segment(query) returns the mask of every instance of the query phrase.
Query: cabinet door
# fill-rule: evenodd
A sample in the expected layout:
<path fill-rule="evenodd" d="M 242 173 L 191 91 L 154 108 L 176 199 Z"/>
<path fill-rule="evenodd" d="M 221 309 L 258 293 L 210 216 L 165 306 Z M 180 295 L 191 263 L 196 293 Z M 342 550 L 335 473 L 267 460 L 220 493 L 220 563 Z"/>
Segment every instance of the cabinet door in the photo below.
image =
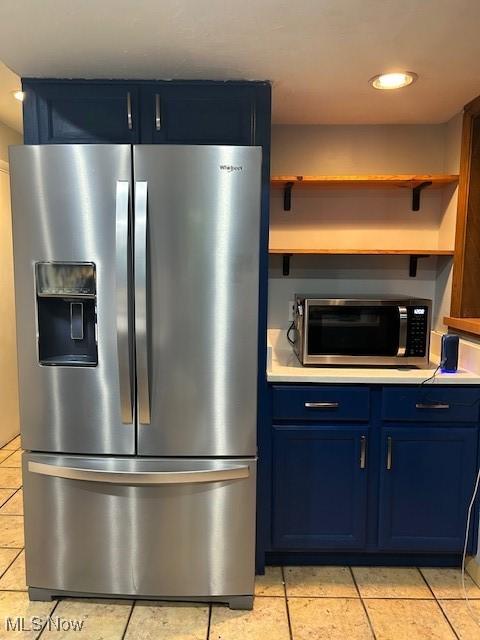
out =
<path fill-rule="evenodd" d="M 442 428 L 418 426 L 414 428 L 386 428 L 382 435 L 382 453 L 380 485 L 379 528 L 379 547 L 384 550 L 424 551 L 435 552 L 460 552 L 463 548 L 468 504 L 474 487 L 477 455 L 477 428 Z"/>
<path fill-rule="evenodd" d="M 364 546 L 366 533 L 367 445 L 368 428 L 361 427 L 311 426 L 275 426 L 274 430 L 273 499 L 273 546 L 279 549 L 317 549 L 321 550 L 360 549 Z"/>
<path fill-rule="evenodd" d="M 170 85 L 166 83 L 160 83 L 155 86 L 144 86 L 141 90 L 142 114 L 141 143 L 250 145 L 254 144 L 255 106 L 255 89 L 247 86 L 243 87 L 223 85 Z"/>
<path fill-rule="evenodd" d="M 32 83 L 26 81 L 24 87 L 30 108 L 34 106 L 28 99 L 28 92 L 32 91 L 35 95 L 38 127 L 36 140 L 26 140 L 27 143 L 51 144 L 56 143 L 134 143 L 138 141 L 139 124 L 138 119 L 138 92 L 136 87 L 128 84 L 87 82 L 83 83 L 72 82 Z M 31 119 L 32 114 L 25 111 L 25 119 Z"/>

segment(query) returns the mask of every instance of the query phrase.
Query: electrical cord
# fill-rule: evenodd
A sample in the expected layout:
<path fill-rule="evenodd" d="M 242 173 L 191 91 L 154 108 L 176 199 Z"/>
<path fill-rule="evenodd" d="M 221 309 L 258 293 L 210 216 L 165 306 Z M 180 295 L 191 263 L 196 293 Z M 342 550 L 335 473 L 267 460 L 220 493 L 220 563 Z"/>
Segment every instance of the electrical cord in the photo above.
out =
<path fill-rule="evenodd" d="M 465 540 L 462 557 L 461 577 L 463 596 L 465 600 L 469 614 L 476 624 L 480 627 L 480 618 L 473 609 L 467 594 L 465 583 L 465 568 L 470 526 L 472 511 L 478 491 L 480 483 L 480 468 L 479 468 L 476 479 L 473 494 L 468 507 L 467 516 Z"/>
<path fill-rule="evenodd" d="M 435 381 L 435 378 L 440 368 L 444 365 L 445 361 L 446 360 L 442 360 L 438 365 L 431 376 L 428 378 L 422 381 L 419 386 L 421 387 L 427 383 L 431 380 Z"/>
<path fill-rule="evenodd" d="M 291 331 L 294 330 L 295 326 L 295 321 L 292 321 L 287 331 L 286 335 L 288 342 L 292 345 L 296 344 L 295 343 L 295 340 L 291 339 L 290 336 Z"/>

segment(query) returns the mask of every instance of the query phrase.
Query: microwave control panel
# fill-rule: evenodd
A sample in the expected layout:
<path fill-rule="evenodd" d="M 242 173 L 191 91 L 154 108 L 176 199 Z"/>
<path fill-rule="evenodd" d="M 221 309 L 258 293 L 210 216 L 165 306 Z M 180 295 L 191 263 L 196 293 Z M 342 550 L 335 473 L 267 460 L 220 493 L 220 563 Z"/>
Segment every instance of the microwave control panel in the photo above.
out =
<path fill-rule="evenodd" d="M 429 311 L 427 306 L 409 306 L 407 309 L 407 348 L 406 352 L 407 356 L 416 357 L 424 357 L 426 354 L 426 347 L 428 342 L 429 320 L 428 315 Z"/>

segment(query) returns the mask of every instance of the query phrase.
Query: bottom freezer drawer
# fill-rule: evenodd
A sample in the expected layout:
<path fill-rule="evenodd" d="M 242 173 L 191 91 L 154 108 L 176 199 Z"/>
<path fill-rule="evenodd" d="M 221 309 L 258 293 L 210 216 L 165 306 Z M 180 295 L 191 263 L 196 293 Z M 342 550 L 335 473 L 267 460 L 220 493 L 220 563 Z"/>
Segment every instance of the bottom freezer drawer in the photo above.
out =
<path fill-rule="evenodd" d="M 25 453 L 23 457 L 27 584 L 31 587 L 71 592 L 179 598 L 253 594 L 254 581 L 254 554 L 256 461 L 252 459 L 217 460 L 185 459 L 141 459 L 62 456 Z"/>

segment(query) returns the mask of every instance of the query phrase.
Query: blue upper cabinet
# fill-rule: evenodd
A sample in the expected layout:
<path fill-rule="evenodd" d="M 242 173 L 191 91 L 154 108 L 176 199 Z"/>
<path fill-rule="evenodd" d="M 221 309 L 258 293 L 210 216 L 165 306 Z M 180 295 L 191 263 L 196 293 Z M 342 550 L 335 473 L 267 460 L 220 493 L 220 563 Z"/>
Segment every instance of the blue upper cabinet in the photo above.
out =
<path fill-rule="evenodd" d="M 467 427 L 434 427 L 418 425 L 414 427 L 389 427 L 382 430 L 382 447 L 383 457 L 380 476 L 379 549 L 391 551 L 443 552 L 461 552 L 463 548 L 468 504 L 474 486 L 477 455 L 477 430 Z"/>
<path fill-rule="evenodd" d="M 274 426 L 273 461 L 273 544 L 276 549 L 293 550 L 305 549 L 328 550 L 360 550 L 365 545 L 367 512 L 366 508 L 367 486 L 367 447 L 368 427 L 317 425 L 311 426 Z"/>
<path fill-rule="evenodd" d="M 214 83 L 196 84 L 192 83 L 178 84 L 160 83 L 156 85 L 146 85 L 141 88 L 142 122 L 142 143 L 251 145 L 255 144 L 255 105 L 256 89 L 248 84 L 238 86 L 227 83 Z"/>
<path fill-rule="evenodd" d="M 262 145 L 266 150 L 270 137 L 270 85 L 265 82 L 162 81 L 107 81 L 22 79 L 25 93 L 24 110 L 24 136 L 26 144 L 87 143 L 110 143 Z"/>
<path fill-rule="evenodd" d="M 136 143 L 140 141 L 139 102 L 139 91 L 135 85 L 119 83 L 75 82 L 47 82 L 31 80 L 23 80 L 23 88 L 25 92 L 24 111 L 24 138 L 26 144 L 89 143 Z"/>

